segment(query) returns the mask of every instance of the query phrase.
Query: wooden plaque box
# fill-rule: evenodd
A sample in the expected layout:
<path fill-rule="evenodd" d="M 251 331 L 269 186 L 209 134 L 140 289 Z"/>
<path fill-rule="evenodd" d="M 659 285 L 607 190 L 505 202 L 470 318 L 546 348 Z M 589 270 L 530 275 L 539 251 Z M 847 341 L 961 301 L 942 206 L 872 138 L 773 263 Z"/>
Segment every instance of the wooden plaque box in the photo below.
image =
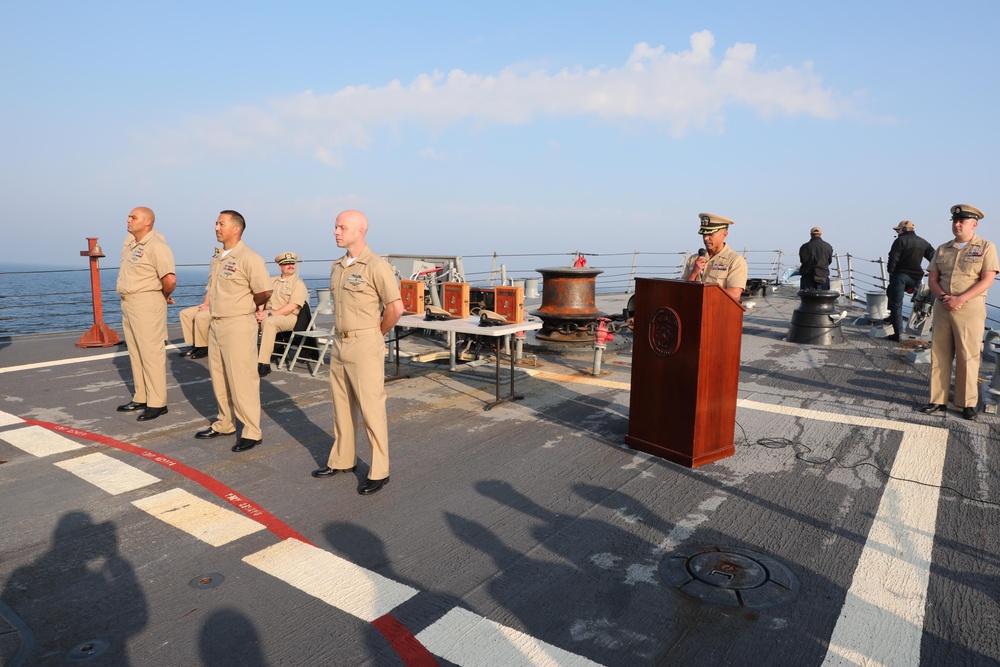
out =
<path fill-rule="evenodd" d="M 442 284 L 442 291 L 443 307 L 452 317 L 464 319 L 470 317 L 470 285 L 467 283 L 460 283 L 446 282 Z"/>
<path fill-rule="evenodd" d="M 497 286 L 494 290 L 495 295 L 494 300 L 494 311 L 504 317 L 510 323 L 519 323 L 524 320 L 523 291 L 523 287 L 505 286 Z"/>
<path fill-rule="evenodd" d="M 424 283 L 420 280 L 400 280 L 400 292 L 405 314 L 423 314 L 425 305 L 424 296 Z"/>

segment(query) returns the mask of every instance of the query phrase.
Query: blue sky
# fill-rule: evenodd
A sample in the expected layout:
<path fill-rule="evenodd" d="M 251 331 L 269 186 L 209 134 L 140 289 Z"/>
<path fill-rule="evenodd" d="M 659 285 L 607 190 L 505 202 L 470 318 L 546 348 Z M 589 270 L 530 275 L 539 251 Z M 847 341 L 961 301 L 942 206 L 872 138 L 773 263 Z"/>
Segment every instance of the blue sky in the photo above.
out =
<path fill-rule="evenodd" d="M 729 240 L 735 248 L 796 250 L 816 224 L 837 250 L 870 259 L 887 253 L 897 221 L 909 218 L 934 245 L 947 241 L 949 205 L 970 202 L 987 212 L 979 233 L 999 242 L 1000 198 L 997 186 L 997 27 L 1000 2 L 846 2 L 589 2 L 175 3 L 65 2 L 8 3 L 0 29 L 0 69 L 5 102 L 0 107 L 0 219 L 5 229 L 0 261 L 78 265 L 86 236 L 98 236 L 111 259 L 125 234 L 125 216 L 134 205 L 151 206 L 180 263 L 204 262 L 210 256 L 217 211 L 234 207 L 248 218 L 246 242 L 268 259 L 289 248 L 312 260 L 336 257 L 332 219 L 343 208 L 359 208 L 371 218 L 369 243 L 382 253 L 457 253 L 684 251 L 698 248 L 697 213 L 706 210 L 735 219 Z"/>

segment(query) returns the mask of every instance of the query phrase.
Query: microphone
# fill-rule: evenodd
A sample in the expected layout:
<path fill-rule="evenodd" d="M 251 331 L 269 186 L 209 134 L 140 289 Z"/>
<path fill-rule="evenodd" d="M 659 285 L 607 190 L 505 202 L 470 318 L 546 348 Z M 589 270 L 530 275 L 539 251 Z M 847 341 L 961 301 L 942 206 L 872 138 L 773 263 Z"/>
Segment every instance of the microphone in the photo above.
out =
<path fill-rule="evenodd" d="M 698 256 L 701 257 L 705 257 L 707 253 L 706 249 L 704 248 L 699 248 L 698 252 Z"/>

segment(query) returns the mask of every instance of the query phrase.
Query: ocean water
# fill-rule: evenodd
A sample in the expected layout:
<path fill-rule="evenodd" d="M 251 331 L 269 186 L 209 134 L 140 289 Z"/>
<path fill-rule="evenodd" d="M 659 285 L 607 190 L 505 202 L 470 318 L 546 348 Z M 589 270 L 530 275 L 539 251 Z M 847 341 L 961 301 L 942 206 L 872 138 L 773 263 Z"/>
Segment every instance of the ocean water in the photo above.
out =
<path fill-rule="evenodd" d="M 90 270 L 57 268 L 37 265 L 20 265 L 0 264 L 0 337 L 16 335 L 62 332 L 87 332 L 94 323 L 94 313 Z M 177 267 L 177 287 L 173 295 L 176 304 L 168 306 L 168 322 L 172 325 L 178 324 L 178 311 L 203 301 L 208 272 L 208 264 L 201 266 Z M 121 320 L 120 299 L 115 291 L 118 269 L 114 267 L 100 269 L 100 290 L 104 323 L 121 335 Z M 328 286 L 328 277 L 323 277 L 322 272 L 313 271 L 312 275 L 303 274 L 315 305 L 315 289 Z"/>
<path fill-rule="evenodd" d="M 94 323 L 94 315 L 90 271 L 85 259 L 81 257 L 80 268 L 0 263 L 0 336 L 63 332 L 86 332 Z M 179 311 L 203 301 L 208 272 L 207 264 L 177 266 L 177 287 L 173 295 L 176 304 L 168 306 L 168 324 L 177 325 Z M 121 335 L 120 299 L 115 291 L 118 269 L 117 262 L 110 256 L 100 261 L 100 290 L 104 323 Z M 515 257 L 508 274 L 512 278 L 541 277 L 532 266 L 570 265 L 572 258 L 570 252 L 559 255 L 528 255 Z M 310 291 L 311 307 L 317 304 L 316 290 L 328 287 L 330 267 L 334 259 L 308 260 L 300 266 L 300 274 Z M 471 283 L 484 285 L 500 277 L 493 256 L 486 255 L 464 259 L 465 278 Z M 615 266 L 622 261 L 616 257 L 608 260 L 608 267 L 603 277 L 604 291 L 623 291 L 628 282 L 629 265 Z M 662 271 L 676 270 L 647 266 L 646 273 L 657 276 Z M 277 267 L 272 263 L 267 266 L 272 275 L 277 275 Z"/>

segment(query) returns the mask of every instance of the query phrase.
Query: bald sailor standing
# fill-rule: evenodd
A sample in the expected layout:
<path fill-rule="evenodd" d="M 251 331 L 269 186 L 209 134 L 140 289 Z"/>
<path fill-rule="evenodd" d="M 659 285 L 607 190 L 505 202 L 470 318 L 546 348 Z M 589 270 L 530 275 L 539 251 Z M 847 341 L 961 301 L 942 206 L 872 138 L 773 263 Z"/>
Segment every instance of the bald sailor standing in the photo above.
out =
<path fill-rule="evenodd" d="M 748 270 L 746 260 L 727 245 L 728 229 L 734 222 L 730 219 L 710 213 L 700 213 L 699 218 L 700 224 L 699 233 L 702 237 L 706 252 L 693 255 L 689 258 L 682 274 L 684 280 L 720 285 L 735 300 L 739 301 L 747 284 Z"/>
<path fill-rule="evenodd" d="M 364 425 L 372 451 L 371 465 L 367 479 L 357 491 L 364 496 L 376 493 L 389 482 L 388 432 L 384 378 L 385 336 L 404 313 L 399 288 L 392 267 L 367 246 L 368 220 L 360 211 L 348 210 L 336 216 L 334 236 L 338 247 L 346 250 L 345 256 L 333 263 L 331 271 L 330 286 L 334 307 L 336 329 L 330 357 L 330 377 L 334 422 L 334 443 L 326 466 L 312 472 L 313 477 L 322 478 L 356 470 L 356 426 Z"/>
<path fill-rule="evenodd" d="M 155 215 L 148 207 L 137 207 L 131 211 L 127 219 L 127 235 L 122 250 L 122 258 L 115 291 L 121 296 L 122 324 L 128 349 L 134 385 L 132 401 L 117 408 L 120 412 L 143 410 L 136 420 L 141 421 L 151 420 L 167 413 L 166 364 L 165 341 L 167 333 L 167 305 L 173 301 L 170 297 L 176 285 L 174 257 L 162 234 L 153 230 Z"/>

